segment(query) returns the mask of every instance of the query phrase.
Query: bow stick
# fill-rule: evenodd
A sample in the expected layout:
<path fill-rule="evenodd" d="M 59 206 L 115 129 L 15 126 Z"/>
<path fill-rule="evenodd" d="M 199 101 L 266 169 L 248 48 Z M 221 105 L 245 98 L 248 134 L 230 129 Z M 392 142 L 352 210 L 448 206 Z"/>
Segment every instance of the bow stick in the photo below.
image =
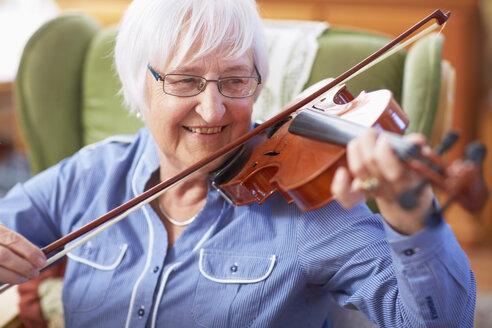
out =
<path fill-rule="evenodd" d="M 168 189 L 199 170 L 216 159 L 232 152 L 250 140 L 286 118 L 297 110 L 319 97 L 332 88 L 346 81 L 350 77 L 365 68 L 366 69 L 379 62 L 378 58 L 404 40 L 434 18 L 436 23 L 419 34 L 420 38 L 436 27 L 445 23 L 450 16 L 451 12 L 443 13 L 439 8 L 422 20 L 398 36 L 380 49 L 311 94 L 289 106 L 284 110 L 270 119 L 199 161 L 170 179 L 163 181 L 134 198 L 124 203 L 89 223 L 42 248 L 43 252 L 48 255 L 89 232 L 85 237 L 67 247 L 50 258 L 42 270 L 91 238 L 113 225 L 158 197 Z M 0 294 L 7 290 L 11 285 L 7 284 L 0 287 Z M 395 53 L 398 49 L 390 53 Z"/>

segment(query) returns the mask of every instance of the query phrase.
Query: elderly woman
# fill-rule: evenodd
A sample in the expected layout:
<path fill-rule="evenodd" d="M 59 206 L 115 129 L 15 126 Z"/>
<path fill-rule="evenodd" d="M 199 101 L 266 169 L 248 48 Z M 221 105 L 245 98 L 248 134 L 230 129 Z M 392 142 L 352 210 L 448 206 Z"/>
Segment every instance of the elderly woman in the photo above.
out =
<path fill-rule="evenodd" d="M 359 310 L 381 327 L 472 327 L 476 288 L 473 273 L 449 226 L 444 223 L 436 228 L 424 227 L 424 213 L 434 205 L 430 187 L 422 193 L 417 207 L 411 211 L 401 209 L 393 195 L 420 182 L 419 177 L 405 169 L 395 156 L 387 140 L 369 131 L 348 146 L 348 168 L 337 171 L 332 188 L 337 200 L 318 210 L 303 212 L 276 194 L 261 205 L 231 206 L 209 185 L 209 172 L 219 167 L 226 158 L 220 158 L 130 216 L 70 253 L 64 282 L 63 301 L 67 327 L 330 327 L 329 311 L 333 300 L 341 306 Z M 36 276 L 47 259 L 38 248 L 48 244 L 181 171 L 250 130 L 253 104 L 267 75 L 267 53 L 260 20 L 253 0 L 136 0 L 130 6 L 122 22 L 115 51 L 116 63 L 127 104 L 145 120 L 146 126 L 134 138 L 112 138 L 89 147 L 13 189 L 0 203 L 0 281 L 18 284 Z M 373 215 L 361 200 L 374 195 L 382 215 Z M 370 193 L 361 188 L 360 181 L 377 176 L 380 185 Z"/>

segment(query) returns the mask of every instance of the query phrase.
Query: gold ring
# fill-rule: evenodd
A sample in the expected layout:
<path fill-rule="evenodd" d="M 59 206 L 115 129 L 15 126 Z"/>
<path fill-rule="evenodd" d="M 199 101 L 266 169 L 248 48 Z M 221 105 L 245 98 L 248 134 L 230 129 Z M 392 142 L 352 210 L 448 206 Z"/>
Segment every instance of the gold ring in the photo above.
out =
<path fill-rule="evenodd" d="M 379 180 L 377 178 L 373 177 L 362 181 L 360 185 L 361 189 L 365 190 L 363 191 L 371 192 L 378 188 L 379 184 Z"/>

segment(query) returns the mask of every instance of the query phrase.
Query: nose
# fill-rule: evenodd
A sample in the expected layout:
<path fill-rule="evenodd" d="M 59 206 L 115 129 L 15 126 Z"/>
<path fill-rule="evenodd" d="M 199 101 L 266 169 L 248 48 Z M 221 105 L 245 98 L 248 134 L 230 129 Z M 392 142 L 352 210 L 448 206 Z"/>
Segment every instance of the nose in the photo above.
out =
<path fill-rule="evenodd" d="M 226 110 L 226 107 L 224 103 L 225 98 L 219 91 L 215 81 L 209 81 L 204 89 L 201 93 L 197 95 L 199 103 L 196 108 L 197 113 L 203 118 L 205 122 L 210 123 L 219 123 L 224 115 Z"/>

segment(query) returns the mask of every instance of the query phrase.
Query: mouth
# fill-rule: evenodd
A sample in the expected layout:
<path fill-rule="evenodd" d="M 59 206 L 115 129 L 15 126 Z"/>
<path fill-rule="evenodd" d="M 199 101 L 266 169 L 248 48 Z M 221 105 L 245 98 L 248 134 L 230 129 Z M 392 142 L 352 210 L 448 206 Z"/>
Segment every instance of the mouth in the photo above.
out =
<path fill-rule="evenodd" d="M 217 134 L 221 132 L 224 128 L 224 126 L 214 127 L 192 127 L 184 126 L 185 129 L 193 133 L 210 135 L 213 134 Z"/>

